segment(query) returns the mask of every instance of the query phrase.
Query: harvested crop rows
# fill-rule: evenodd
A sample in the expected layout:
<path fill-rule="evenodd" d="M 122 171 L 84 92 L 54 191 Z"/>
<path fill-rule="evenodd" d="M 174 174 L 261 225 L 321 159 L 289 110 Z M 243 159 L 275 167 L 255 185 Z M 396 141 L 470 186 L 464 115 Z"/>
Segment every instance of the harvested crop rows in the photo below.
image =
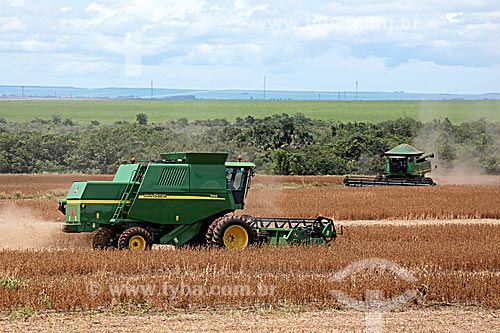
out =
<path fill-rule="evenodd" d="M 417 219 L 493 218 L 500 218 L 500 198 L 498 186 L 472 185 L 451 185 L 438 187 L 365 187 L 361 188 L 337 187 L 316 187 L 275 189 L 277 188 L 254 189 L 249 192 L 246 214 L 253 215 L 312 217 L 320 215 L 332 217 L 339 220 Z"/>
<path fill-rule="evenodd" d="M 256 176 L 248 195 L 246 207 L 243 213 L 258 216 L 280 216 L 313 217 L 320 215 L 331 217 L 338 220 L 421 219 L 461 219 L 472 218 L 495 219 L 500 218 L 500 198 L 498 185 L 454 185 L 412 188 L 404 187 L 348 188 L 341 185 L 343 177 L 333 176 L 304 176 L 300 177 L 288 176 Z M 110 180 L 113 176 L 105 175 L 0 175 L 0 199 L 7 199 L 23 209 L 30 209 L 35 218 L 63 222 L 63 217 L 57 210 L 57 199 L 65 196 L 72 181 L 81 180 Z M 500 177 L 485 177 L 489 183 L 500 184 Z"/>
<path fill-rule="evenodd" d="M 366 290 L 380 290 L 387 297 L 399 296 L 407 291 L 415 291 L 408 303 L 413 306 L 443 304 L 476 305 L 500 308 L 500 225 L 470 225 L 445 225 L 401 227 L 393 226 L 358 226 L 349 228 L 350 236 L 341 237 L 330 246 L 252 247 L 243 251 L 233 251 L 201 248 L 163 249 L 137 253 L 126 251 L 94 251 L 90 249 L 27 251 L 0 251 L 0 273 L 17 281 L 13 283 L 5 282 L 0 291 L 0 309 L 13 311 L 27 305 L 37 311 L 48 309 L 68 310 L 89 309 L 118 306 L 137 307 L 150 307 L 158 309 L 217 306 L 249 307 L 263 305 L 282 306 L 287 304 L 320 307 L 345 308 L 334 292 L 341 292 L 359 300 L 366 300 Z M 404 277 L 392 271 L 375 266 L 353 271 L 347 277 L 337 280 L 334 273 L 367 258 L 373 258 L 371 264 L 386 260 L 407 270 L 414 280 Z"/>
<path fill-rule="evenodd" d="M 260 247 L 256 246 L 240 251 L 199 248 L 180 248 L 156 247 L 153 251 L 136 253 L 127 251 L 95 251 L 90 249 L 91 235 L 70 235 L 59 232 L 55 216 L 61 221 L 63 216 L 56 210 L 58 193 L 66 191 L 72 180 L 92 178 L 103 179 L 110 176 L 44 175 L 31 177 L 1 175 L 0 227 L 2 232 L 32 219 L 28 229 L 45 242 L 33 242 L 32 250 L 13 250 L 16 244 L 26 237 L 27 230 L 19 229 L 10 240 L 2 239 L 4 250 L 0 251 L 0 310 L 23 315 L 50 309 L 62 310 L 131 308 L 144 309 L 198 308 L 227 306 L 241 308 L 268 306 L 277 307 L 349 308 L 341 294 L 364 303 L 370 296 L 366 290 L 379 290 L 383 297 L 395 297 L 412 291 L 406 306 L 417 307 L 432 305 L 476 305 L 500 309 L 500 224 L 493 220 L 470 220 L 474 218 L 499 219 L 500 205 L 497 186 L 461 185 L 415 188 L 346 188 L 339 185 L 340 177 L 257 177 L 249 194 L 247 207 L 243 213 L 256 215 L 309 217 L 319 215 L 331 216 L 348 226 L 347 231 L 329 246 Z M 414 219 L 416 223 L 409 225 L 356 224 L 354 220 L 370 220 L 393 219 L 397 220 Z M 451 218 L 464 219 L 462 224 L 445 223 Z M 429 219 L 437 219 L 436 223 L 428 223 Z"/>

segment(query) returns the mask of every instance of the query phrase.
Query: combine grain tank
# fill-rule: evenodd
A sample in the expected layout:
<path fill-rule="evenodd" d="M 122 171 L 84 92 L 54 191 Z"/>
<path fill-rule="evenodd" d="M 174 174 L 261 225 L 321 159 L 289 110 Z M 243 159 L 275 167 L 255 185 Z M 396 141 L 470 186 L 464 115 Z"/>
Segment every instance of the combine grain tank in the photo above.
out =
<path fill-rule="evenodd" d="M 436 185 L 432 179 L 424 175 L 432 170 L 431 162 L 427 159 L 435 157 L 433 153 L 423 154 L 425 153 L 407 144 L 402 144 L 384 153 L 385 167 L 383 175 L 373 177 L 353 176 L 346 176 L 343 181 L 346 186 L 376 186 L 380 185 L 387 186 L 393 185 L 398 186 L 421 186 Z"/>
<path fill-rule="evenodd" d="M 243 209 L 255 166 L 253 163 L 240 161 L 226 162 L 227 153 L 161 153 L 161 160 L 139 162 L 134 161 L 120 166 L 112 181 L 99 181 L 73 182 L 66 199 L 60 200 L 58 209 L 67 217 L 62 231 L 69 232 L 95 232 L 93 243 L 94 248 L 114 248 L 141 250 L 150 249 L 153 244 L 169 244 L 179 246 L 186 244 L 205 244 L 211 246 L 235 248 L 244 248 L 253 242 L 277 244 L 329 242 L 337 236 L 333 220 L 324 217 L 308 218 L 272 218 L 232 215 L 238 209 Z"/>

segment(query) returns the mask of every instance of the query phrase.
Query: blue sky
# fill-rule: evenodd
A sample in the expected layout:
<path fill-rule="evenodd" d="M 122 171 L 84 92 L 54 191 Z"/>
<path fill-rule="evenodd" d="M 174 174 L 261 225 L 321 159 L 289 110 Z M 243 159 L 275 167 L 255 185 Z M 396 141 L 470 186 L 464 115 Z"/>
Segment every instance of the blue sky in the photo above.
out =
<path fill-rule="evenodd" d="M 312 90 L 331 91 L 354 90 L 356 80 L 360 91 L 385 91 L 479 93 L 500 91 L 500 2 L 496 0 L 468 0 L 442 1 L 428 0 L 292 1 L 288 0 L 274 1 L 133 0 L 129 1 L 56 1 L 0 0 L 0 85 L 66 85 L 84 87 L 148 87 L 153 80 L 155 87 L 206 89 L 262 89 L 265 75 L 267 90 Z"/>

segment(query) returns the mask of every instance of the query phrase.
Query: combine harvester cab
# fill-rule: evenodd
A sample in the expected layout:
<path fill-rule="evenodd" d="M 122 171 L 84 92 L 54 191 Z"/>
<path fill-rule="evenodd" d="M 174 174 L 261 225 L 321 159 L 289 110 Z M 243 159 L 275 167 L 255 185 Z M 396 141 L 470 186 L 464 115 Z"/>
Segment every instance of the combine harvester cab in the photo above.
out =
<path fill-rule="evenodd" d="M 436 185 L 432 179 L 424 175 L 432 170 L 431 162 L 427 158 L 434 158 L 434 153 L 425 154 L 421 151 L 407 144 L 402 144 L 384 153 L 385 159 L 384 175 L 374 177 L 352 176 L 346 176 L 343 181 L 346 186 L 376 186 L 380 185 L 385 186 L 423 186 Z"/>
<path fill-rule="evenodd" d="M 332 220 L 324 218 L 309 219 L 267 218 L 228 215 L 238 209 L 243 209 L 255 167 L 253 163 L 240 161 L 226 163 L 227 153 L 169 153 L 161 154 L 162 160 L 137 163 L 134 159 L 130 164 L 121 165 L 112 181 L 99 181 L 73 182 L 66 199 L 60 200 L 59 209 L 67 217 L 62 231 L 69 232 L 94 232 L 93 248 L 106 248 L 110 247 L 142 250 L 151 248 L 153 244 L 168 244 L 180 246 L 186 244 L 203 244 L 221 247 L 243 248 L 254 242 L 264 242 L 280 244 L 292 242 L 318 242 L 329 241 L 337 236 Z"/>

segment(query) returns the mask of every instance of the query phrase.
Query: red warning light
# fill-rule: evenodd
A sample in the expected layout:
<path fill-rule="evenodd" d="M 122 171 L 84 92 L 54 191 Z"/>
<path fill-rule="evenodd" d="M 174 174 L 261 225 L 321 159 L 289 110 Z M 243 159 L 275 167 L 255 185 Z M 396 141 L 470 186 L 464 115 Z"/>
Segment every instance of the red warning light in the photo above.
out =
<path fill-rule="evenodd" d="M 71 217 L 74 217 L 75 215 L 75 210 L 73 206 L 70 214 Z"/>

